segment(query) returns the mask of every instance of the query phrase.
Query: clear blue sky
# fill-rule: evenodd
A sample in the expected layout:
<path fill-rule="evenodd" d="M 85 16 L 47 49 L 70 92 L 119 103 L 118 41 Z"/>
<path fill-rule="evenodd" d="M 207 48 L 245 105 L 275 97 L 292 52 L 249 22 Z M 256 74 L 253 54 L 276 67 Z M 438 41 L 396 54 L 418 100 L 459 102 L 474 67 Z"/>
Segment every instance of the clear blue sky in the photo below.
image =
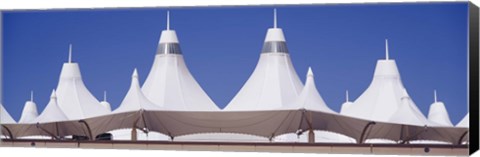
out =
<path fill-rule="evenodd" d="M 278 6 L 278 25 L 284 30 L 293 63 L 300 78 L 304 81 L 308 66 L 312 67 L 316 77 L 316 85 L 327 104 L 337 112 L 344 101 L 345 90 L 350 90 L 350 99 L 354 100 L 367 88 L 371 81 L 376 61 L 384 57 L 384 39 L 388 37 L 390 45 L 390 57 L 396 60 L 405 86 L 422 112 L 427 116 L 429 107 L 433 100 L 433 90 L 437 88 L 439 99 L 445 103 L 453 123 L 459 122 L 467 112 L 467 2 L 451 3 L 393 4 L 293 6 Z M 35 90 L 35 100 L 41 113 L 49 99 L 50 92 L 57 86 L 62 63 L 67 61 L 69 43 L 74 44 L 73 61 L 79 62 L 84 81 L 88 89 L 100 100 L 104 90 L 108 90 L 108 98 L 114 110 L 120 104 L 129 87 L 132 70 L 138 68 L 141 84 L 144 81 L 152 65 L 160 33 L 166 26 L 166 7 L 145 9 L 26 11 L 5 12 L 3 17 L 4 41 L 4 80 L 3 99 L 4 105 L 14 118 L 18 121 L 25 101 L 29 99 L 31 90 Z M 253 71 L 257 63 L 267 28 L 272 27 L 272 6 L 251 7 L 181 8 L 171 8 L 171 28 L 177 31 L 186 62 L 192 74 L 217 105 L 222 108 L 234 97 Z"/>

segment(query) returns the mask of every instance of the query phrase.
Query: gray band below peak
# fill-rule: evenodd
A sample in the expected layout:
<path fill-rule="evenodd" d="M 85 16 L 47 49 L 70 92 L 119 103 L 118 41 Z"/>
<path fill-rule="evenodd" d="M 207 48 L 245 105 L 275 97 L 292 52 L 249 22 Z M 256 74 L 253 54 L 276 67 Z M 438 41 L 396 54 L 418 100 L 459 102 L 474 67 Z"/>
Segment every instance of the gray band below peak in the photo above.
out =
<path fill-rule="evenodd" d="M 160 43 L 157 48 L 157 50 L 156 54 L 182 54 L 179 43 Z"/>
<path fill-rule="evenodd" d="M 267 41 L 269 42 L 265 42 L 262 49 L 262 53 L 288 53 L 288 49 L 285 41 Z"/>

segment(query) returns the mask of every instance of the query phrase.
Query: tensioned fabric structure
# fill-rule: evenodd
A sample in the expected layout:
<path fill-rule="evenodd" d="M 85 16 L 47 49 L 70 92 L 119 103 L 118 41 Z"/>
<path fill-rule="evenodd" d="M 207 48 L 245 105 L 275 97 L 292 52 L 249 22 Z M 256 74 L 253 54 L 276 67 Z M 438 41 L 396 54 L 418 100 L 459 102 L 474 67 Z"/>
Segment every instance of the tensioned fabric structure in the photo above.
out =
<path fill-rule="evenodd" d="M 422 114 L 408 94 L 406 90 L 407 89 L 403 89 L 403 93 L 401 99 L 401 103 L 399 107 L 396 112 L 392 115 L 388 121 L 389 122 L 400 124 L 404 124 L 422 126 L 440 126 L 440 125 L 430 121 Z"/>
<path fill-rule="evenodd" d="M 292 104 L 287 104 L 291 106 L 286 106 L 283 108 L 290 109 L 303 109 L 316 111 L 320 111 L 328 113 L 336 113 L 336 112 L 329 108 L 321 96 L 316 87 L 314 79 L 314 74 L 311 68 L 309 66 L 308 70 L 305 85 L 299 95 L 296 99 Z"/>
<path fill-rule="evenodd" d="M 453 125 L 450 119 L 444 103 L 440 101 L 437 101 L 437 93 L 435 89 L 434 94 L 434 102 L 435 103 L 431 104 L 428 115 L 428 120 L 434 122 L 443 126 L 453 126 Z"/>
<path fill-rule="evenodd" d="M 2 135 L 8 136 L 9 137 L 13 137 L 7 133 L 11 131 L 4 125 L 12 124 L 16 124 L 16 122 L 11 116 L 8 112 L 3 106 L 4 105 L 0 104 L 0 124 L 2 124 Z"/>
<path fill-rule="evenodd" d="M 274 12 L 274 27 L 268 29 L 260 58 L 255 69 L 247 81 L 236 95 L 224 109 L 224 110 L 229 111 L 263 110 L 267 110 L 280 109 L 292 103 L 300 93 L 303 87 L 303 86 L 294 68 L 289 55 L 283 31 L 281 28 L 277 28 L 276 11 Z"/>
<path fill-rule="evenodd" d="M 345 94 L 345 101 L 346 102 L 342 103 L 340 111 L 340 113 L 344 113 L 346 111 L 343 111 L 348 109 L 346 108 L 349 108 L 352 104 L 353 106 L 353 102 L 350 101 L 348 90 L 347 90 Z"/>
<path fill-rule="evenodd" d="M 157 105 L 167 110 L 198 111 L 215 111 L 220 109 L 217 106 L 204 91 L 192 76 L 185 63 L 177 36 L 175 30 L 170 30 L 169 17 L 169 13 L 167 13 L 167 30 L 163 30 L 161 34 L 154 61 L 151 70 L 142 87 L 142 90 L 147 98 Z"/>
<path fill-rule="evenodd" d="M 36 118 L 30 122 L 21 124 L 4 124 L 6 132 L 1 132 L 10 137 L 14 138 L 28 136 L 41 135 L 46 136 L 50 136 L 55 139 L 59 139 L 64 136 L 73 135 L 80 135 L 84 134 L 83 129 L 78 123 L 73 123 L 70 121 L 68 121 L 68 118 L 64 112 L 59 107 L 55 89 L 53 90 L 51 95 L 50 100 L 41 114 Z"/>
<path fill-rule="evenodd" d="M 277 27 L 277 18 L 276 9 L 274 9 L 273 28 L 269 28 L 267 31 L 262 50 L 256 67 L 250 77 L 240 90 L 227 106 L 222 110 L 227 112 L 234 111 L 251 111 L 272 110 L 287 109 L 288 107 L 298 109 L 291 105 L 299 95 L 303 87 L 291 61 L 284 34 L 282 29 Z M 192 140 L 209 138 L 219 140 L 227 140 L 232 138 L 242 141 L 268 142 L 268 139 L 264 137 L 250 136 L 243 134 L 224 134 L 217 133 L 213 134 L 202 134 L 188 135 L 184 137 L 180 137 L 180 139 L 187 138 L 187 140 Z M 271 139 L 269 140 L 278 141 L 290 141 L 295 139 L 289 137 L 281 137 Z M 220 139 L 221 135 L 228 136 L 228 139 Z"/>
<path fill-rule="evenodd" d="M 455 126 L 459 127 L 463 127 L 468 128 L 469 126 L 469 114 L 466 114 L 464 118 Z"/>
<path fill-rule="evenodd" d="M 19 123 L 28 123 L 32 121 L 38 117 L 37 105 L 36 104 L 33 100 L 33 90 L 31 93 L 31 97 L 29 101 L 26 101 L 26 102 L 22 111 L 21 117 L 19 121 Z"/>
<path fill-rule="evenodd" d="M 369 87 L 348 107 L 342 107 L 342 114 L 350 116 L 374 121 L 391 122 L 401 124 L 415 125 L 422 126 L 426 125 L 431 126 L 439 125 L 429 121 L 423 114 L 422 114 L 409 95 L 401 80 L 400 74 L 395 61 L 389 58 L 388 40 L 385 40 L 385 59 L 378 60 L 375 70 L 373 79 Z"/>
<path fill-rule="evenodd" d="M 111 111 L 111 106 L 109 102 L 107 100 L 107 93 L 108 92 L 104 91 L 104 95 L 103 99 L 100 103 L 103 107 L 107 108 L 108 111 Z"/>
<path fill-rule="evenodd" d="M 1 124 L 15 124 L 16 122 L 11 116 L 8 112 L 3 106 L 3 105 L 0 104 L 0 120 Z"/>
<path fill-rule="evenodd" d="M 467 113 L 463 119 L 456 125 L 456 127 L 465 128 L 469 128 L 469 113 Z M 466 143 L 470 142 L 468 140 L 469 132 L 468 132 L 463 136 L 465 136 L 465 140 L 462 140 L 462 142 Z"/>
<path fill-rule="evenodd" d="M 118 108 L 113 111 L 112 113 L 98 121 L 99 122 L 106 122 L 104 123 L 94 123 L 97 124 L 101 124 L 105 130 L 111 132 L 114 139 L 129 139 L 133 138 L 135 139 L 143 134 L 137 132 L 137 127 L 134 127 L 135 123 L 126 123 L 126 125 L 119 124 L 126 118 L 118 118 L 114 115 L 125 115 L 121 113 L 132 112 L 134 117 L 136 112 L 143 112 L 143 110 L 160 110 L 161 108 L 153 103 L 145 97 L 141 89 L 139 81 L 137 69 L 134 69 L 132 76 L 131 83 L 130 87 L 126 95 Z M 114 130 L 109 128 L 114 128 L 120 130 Z M 118 125 L 123 126 L 125 127 L 118 127 Z M 131 130 L 133 131 L 130 135 Z M 98 128 L 93 126 L 91 127 Z"/>
<path fill-rule="evenodd" d="M 329 108 L 321 96 L 315 84 L 314 74 L 311 68 L 309 66 L 306 79 L 304 88 L 295 102 L 294 105 L 297 105 L 295 109 L 303 109 L 315 111 L 319 111 L 329 113 L 338 114 L 338 113 Z M 308 138 L 308 137 L 312 136 L 316 139 L 309 139 L 310 140 L 321 142 L 330 142 L 351 143 L 355 143 L 355 139 L 333 132 L 316 130 L 313 130 L 314 133 L 310 135 L 305 135 L 297 137 L 299 140 L 308 141 Z M 347 100 L 348 103 L 348 97 Z"/>
<path fill-rule="evenodd" d="M 287 109 L 306 110 L 316 111 L 334 114 L 338 114 L 327 106 L 316 87 L 314 78 L 314 74 L 311 68 L 309 66 L 306 78 L 305 85 L 297 98 L 293 103 L 283 108 Z M 340 134 L 332 132 L 327 131 L 315 130 L 311 129 L 308 134 L 296 135 L 292 133 L 281 136 L 285 142 L 301 142 L 311 140 L 309 141 L 322 142 L 339 142 L 350 143 L 355 142 L 355 140 Z"/>
<path fill-rule="evenodd" d="M 94 97 L 86 87 L 83 82 L 80 70 L 78 63 L 72 62 L 72 45 L 70 45 L 69 50 L 69 55 L 68 62 L 63 64 L 58 84 L 56 88 L 56 92 L 58 104 L 60 108 L 65 114 L 69 120 L 76 120 L 98 116 L 107 114 L 109 112 L 107 108 L 101 106 L 99 101 Z"/>
<path fill-rule="evenodd" d="M 56 140 L 61 140 L 70 135 L 83 136 L 90 140 L 95 140 L 97 135 L 123 129 L 131 132 L 131 140 L 137 141 L 138 131 L 145 133 L 154 132 L 168 136 L 172 140 L 182 136 L 198 134 L 214 135 L 218 134 L 245 135 L 264 138 L 274 142 L 276 137 L 284 135 L 304 136 L 308 135 L 308 143 L 314 143 L 316 137 L 330 137 L 342 140 L 348 137 L 348 141 L 353 140 L 358 143 L 363 143 L 370 139 L 385 139 L 400 143 L 406 143 L 417 140 L 441 141 L 453 144 L 461 144 L 467 141 L 468 127 L 464 127 L 464 121 L 468 121 L 468 114 L 460 127 L 443 126 L 429 120 L 420 112 L 402 84 L 395 61 L 388 58 L 388 43 L 386 50 L 386 60 L 378 60 L 373 80 L 367 90 L 353 103 L 349 103 L 348 97 L 341 114 L 330 109 L 321 96 L 315 84 L 313 70 L 309 68 L 304 87 L 300 81 L 291 63 L 282 29 L 276 27 L 276 16 L 273 28 L 268 29 L 263 49 L 257 67 L 243 87 L 224 110 L 220 111 L 190 74 L 183 60 L 175 31 L 171 30 L 167 23 L 167 29 L 162 32 L 154 63 L 144 86 L 140 86 L 137 69 L 133 72 L 130 88 L 119 107 L 111 112 L 94 97 L 83 84 L 78 64 L 71 62 L 71 46 L 69 53 L 69 61 L 63 65 L 57 90 L 53 90 L 50 101 L 47 106 L 39 116 L 30 122 L 17 124 L 3 107 L 1 108 L 2 134 L 12 139 L 27 136 L 38 135 L 49 136 Z M 329 132 L 328 135 L 317 131 Z M 383 114 L 381 109 L 387 109 Z"/>

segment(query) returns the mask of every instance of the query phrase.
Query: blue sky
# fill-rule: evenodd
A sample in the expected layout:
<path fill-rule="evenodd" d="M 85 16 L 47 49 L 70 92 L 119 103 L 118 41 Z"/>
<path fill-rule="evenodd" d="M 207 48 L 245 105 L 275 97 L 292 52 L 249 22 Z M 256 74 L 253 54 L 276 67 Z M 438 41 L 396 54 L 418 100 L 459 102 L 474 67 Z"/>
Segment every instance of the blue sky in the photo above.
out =
<path fill-rule="evenodd" d="M 152 65 L 160 33 L 166 26 L 166 11 L 170 9 L 171 19 L 171 28 L 177 32 L 186 62 L 192 74 L 217 105 L 222 108 L 234 97 L 253 71 L 257 63 L 267 29 L 273 25 L 272 8 L 278 8 L 278 26 L 283 28 L 293 64 L 303 82 L 309 65 L 313 68 L 317 87 L 329 107 L 338 112 L 345 99 L 345 90 L 350 90 L 350 100 L 354 100 L 367 88 L 371 81 L 376 61 L 384 57 L 384 39 L 389 38 L 390 58 L 396 59 L 405 87 L 421 111 L 427 116 L 429 107 L 433 100 L 433 90 L 437 89 L 439 100 L 445 103 L 453 123 L 459 122 L 467 112 L 467 19 L 468 15 L 466 2 L 451 3 L 377 4 L 290 6 L 213 7 L 209 8 L 161 8 L 129 9 L 25 11 L 3 12 L 3 73 L 3 104 L 13 117 L 18 121 L 25 101 L 29 99 L 31 90 L 35 91 L 35 100 L 41 113 L 49 99 L 50 93 L 57 85 L 62 63 L 68 60 L 68 44 L 72 43 L 74 47 L 73 60 L 79 63 L 86 86 L 98 99 L 102 99 L 104 90 L 108 90 L 108 98 L 114 110 L 120 104 L 130 85 L 130 77 L 134 68 L 138 68 L 141 84 L 145 79 Z"/>

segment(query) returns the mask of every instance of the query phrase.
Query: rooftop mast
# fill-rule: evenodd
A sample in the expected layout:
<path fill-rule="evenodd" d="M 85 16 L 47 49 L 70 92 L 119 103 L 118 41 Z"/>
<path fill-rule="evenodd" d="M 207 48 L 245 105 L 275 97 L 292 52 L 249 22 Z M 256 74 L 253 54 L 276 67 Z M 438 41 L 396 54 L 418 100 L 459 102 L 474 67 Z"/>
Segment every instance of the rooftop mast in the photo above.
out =
<path fill-rule="evenodd" d="M 170 30 L 170 15 L 168 10 L 167 13 L 167 30 Z"/>
<path fill-rule="evenodd" d="M 388 43 L 388 39 L 385 39 L 385 46 L 386 60 L 389 60 L 389 52 Z"/>
<path fill-rule="evenodd" d="M 346 92 L 346 102 L 349 102 L 349 93 L 347 89 Z"/>
<path fill-rule="evenodd" d="M 104 100 L 106 103 L 107 99 L 107 93 L 105 89 L 104 94 Z"/>
<path fill-rule="evenodd" d="M 71 63 L 72 59 L 72 44 L 70 44 L 69 47 L 69 54 L 68 63 Z"/>
<path fill-rule="evenodd" d="M 277 28 L 277 12 L 275 7 L 274 12 L 274 28 Z"/>

